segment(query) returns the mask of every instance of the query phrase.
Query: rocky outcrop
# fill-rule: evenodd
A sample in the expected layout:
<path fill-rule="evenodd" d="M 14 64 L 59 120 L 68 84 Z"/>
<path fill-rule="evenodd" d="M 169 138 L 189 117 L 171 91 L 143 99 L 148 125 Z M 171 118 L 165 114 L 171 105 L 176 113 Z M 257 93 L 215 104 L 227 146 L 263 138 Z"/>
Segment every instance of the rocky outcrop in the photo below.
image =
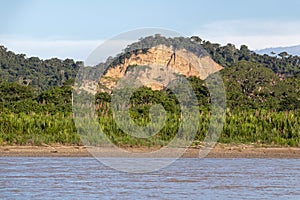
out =
<path fill-rule="evenodd" d="M 183 49 L 179 49 L 174 52 L 172 48 L 162 45 L 151 48 L 145 53 L 132 54 L 129 58 L 127 58 L 120 64 L 110 67 L 100 79 L 99 90 L 102 91 L 111 91 L 115 87 L 120 79 L 125 79 L 128 77 L 134 77 L 144 85 L 150 87 L 155 90 L 159 90 L 167 86 L 169 82 L 179 75 L 183 75 L 187 77 L 195 76 L 201 79 L 205 79 L 210 74 L 221 70 L 223 67 L 216 63 L 208 56 L 199 57 L 194 54 Z"/>

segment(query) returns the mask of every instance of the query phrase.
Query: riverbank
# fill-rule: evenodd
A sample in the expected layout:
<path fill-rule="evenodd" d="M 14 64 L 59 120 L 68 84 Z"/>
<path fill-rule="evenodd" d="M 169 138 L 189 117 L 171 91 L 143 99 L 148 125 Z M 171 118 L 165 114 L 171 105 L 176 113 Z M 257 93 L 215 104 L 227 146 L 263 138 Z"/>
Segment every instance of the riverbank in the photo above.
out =
<path fill-rule="evenodd" d="M 208 154 L 206 157 L 211 158 L 300 158 L 300 148 L 296 147 L 282 147 L 262 146 L 246 145 L 242 144 L 238 145 L 221 144 L 217 144 Z M 53 145 L 51 146 L 45 145 L 43 146 L 0 146 L 0 157 L 6 156 L 19 157 L 92 157 L 92 155 L 89 151 L 87 147 L 83 146 L 75 146 Z M 106 147 L 102 147 L 97 150 L 101 150 L 102 155 L 106 157 L 117 157 L 121 156 L 119 155 L 114 148 Z M 199 157 L 200 148 L 196 147 L 190 147 L 185 152 L 182 157 L 193 158 Z M 130 152 L 150 152 L 156 150 L 153 148 L 141 147 L 131 148 L 133 147 L 128 147 L 123 149 Z M 169 148 L 170 152 L 178 150 L 175 148 Z"/>

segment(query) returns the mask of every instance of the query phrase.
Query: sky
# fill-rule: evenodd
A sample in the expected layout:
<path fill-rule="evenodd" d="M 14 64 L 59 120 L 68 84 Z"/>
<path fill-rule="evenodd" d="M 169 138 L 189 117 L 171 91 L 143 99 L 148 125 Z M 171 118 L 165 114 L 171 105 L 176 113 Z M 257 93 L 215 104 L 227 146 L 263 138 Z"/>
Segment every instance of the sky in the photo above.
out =
<path fill-rule="evenodd" d="M 82 1 L 76 0 L 9 0 L 0 0 L 1 15 L 0 20 L 0 44 L 17 53 L 25 53 L 27 57 L 36 56 L 46 59 L 53 57 L 57 57 L 61 59 L 70 58 L 77 60 L 85 60 L 92 51 L 103 42 L 121 33 L 135 29 L 151 27 L 174 30 L 184 36 L 198 35 L 202 39 L 221 44 L 233 43 L 238 47 L 242 44 L 246 44 L 252 50 L 261 49 L 269 47 L 300 45 L 300 1 L 296 0 L 281 1 L 277 0 L 253 0 L 249 1 L 233 0 L 187 0 L 181 1 L 177 0 L 126 0 L 107 0 L 103 1 L 99 0 Z"/>

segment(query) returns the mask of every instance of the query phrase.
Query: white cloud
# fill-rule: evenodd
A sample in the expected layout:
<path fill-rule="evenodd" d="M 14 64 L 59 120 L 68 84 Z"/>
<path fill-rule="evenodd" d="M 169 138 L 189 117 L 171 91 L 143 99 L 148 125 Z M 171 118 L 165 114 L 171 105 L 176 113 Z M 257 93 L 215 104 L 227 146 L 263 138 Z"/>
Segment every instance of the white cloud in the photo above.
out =
<path fill-rule="evenodd" d="M 110 56 L 114 57 L 115 56 L 119 53 L 121 53 L 123 49 L 124 49 L 130 44 L 137 41 L 138 40 L 130 40 L 126 38 L 113 38 L 115 39 L 108 40 L 104 42 L 100 45 L 90 54 L 89 55 L 85 61 L 85 64 L 88 65 L 95 65 L 102 62 L 105 62 L 108 57 Z"/>
<path fill-rule="evenodd" d="M 238 47 L 242 44 L 247 44 L 251 50 L 260 49 L 269 47 L 288 46 L 296 45 L 300 44 L 300 22 L 292 21 L 289 22 L 285 21 L 264 21 L 242 20 L 236 20 L 232 21 L 221 21 L 201 26 L 199 30 L 194 33 L 194 35 L 198 35 L 202 38 L 209 41 L 223 44 L 232 43 Z"/>
<path fill-rule="evenodd" d="M 256 50 L 270 47 L 287 46 L 291 46 L 300 44 L 300 21 L 273 21 L 235 20 L 233 21 L 220 21 L 200 26 L 199 30 L 195 31 L 192 35 L 197 35 L 206 40 L 223 44 L 232 43 L 238 47 L 242 44 L 248 45 L 250 49 Z M 77 60 L 81 60 L 85 61 L 91 54 L 93 52 L 93 58 L 89 57 L 91 61 L 98 60 L 99 55 L 105 56 L 112 51 L 121 50 L 120 47 L 131 43 L 129 42 L 133 37 L 127 37 L 129 40 L 115 44 L 111 42 L 103 44 L 104 40 L 62 40 L 57 38 L 45 39 L 31 39 L 13 36 L 0 35 L 0 45 L 5 45 L 8 49 L 17 53 L 23 53 L 27 55 L 27 57 L 36 56 L 45 59 L 57 57 L 61 59 L 70 58 Z M 101 44 L 107 48 L 96 54 L 93 51 Z M 104 50 L 106 54 L 103 54 Z"/>
<path fill-rule="evenodd" d="M 62 59 L 68 58 L 72 58 L 76 60 L 85 60 L 92 51 L 104 41 L 100 40 L 42 40 L 24 39 L 1 37 L 0 35 L 0 44 L 3 45 L 13 52 L 26 54 L 27 57 L 36 56 L 45 59 L 56 57 Z"/>
<path fill-rule="evenodd" d="M 114 56 L 119 53 L 128 45 L 137 40 L 126 40 L 117 38 L 112 40 L 60 40 L 56 39 L 48 40 L 39 40 L 19 38 L 5 37 L 0 37 L 0 45 L 4 45 L 9 50 L 21 54 L 26 54 L 27 57 L 35 56 L 43 59 L 47 59 L 56 57 L 60 59 L 73 58 L 71 59 L 85 61 L 85 64 L 90 65 L 99 64 L 97 63 L 103 62 L 110 56 Z"/>

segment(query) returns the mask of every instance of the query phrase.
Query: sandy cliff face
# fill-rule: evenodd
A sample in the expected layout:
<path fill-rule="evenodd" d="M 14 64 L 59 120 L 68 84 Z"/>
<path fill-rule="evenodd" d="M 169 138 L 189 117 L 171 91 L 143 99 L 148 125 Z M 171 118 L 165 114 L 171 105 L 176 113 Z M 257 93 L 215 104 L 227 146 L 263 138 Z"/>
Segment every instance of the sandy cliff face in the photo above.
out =
<path fill-rule="evenodd" d="M 187 77 L 194 76 L 204 79 L 210 74 L 221 70 L 223 67 L 216 63 L 208 56 L 203 57 L 199 57 L 192 53 L 181 49 L 174 52 L 172 48 L 162 45 L 150 48 L 146 53 L 133 54 L 121 64 L 119 64 L 108 69 L 104 75 L 100 78 L 100 91 L 110 91 L 117 86 L 117 82 L 122 79 L 126 79 L 128 77 L 134 77 L 144 85 L 150 87 L 155 90 L 159 90 L 167 86 L 170 81 L 174 79 L 178 75 L 183 75 Z"/>

